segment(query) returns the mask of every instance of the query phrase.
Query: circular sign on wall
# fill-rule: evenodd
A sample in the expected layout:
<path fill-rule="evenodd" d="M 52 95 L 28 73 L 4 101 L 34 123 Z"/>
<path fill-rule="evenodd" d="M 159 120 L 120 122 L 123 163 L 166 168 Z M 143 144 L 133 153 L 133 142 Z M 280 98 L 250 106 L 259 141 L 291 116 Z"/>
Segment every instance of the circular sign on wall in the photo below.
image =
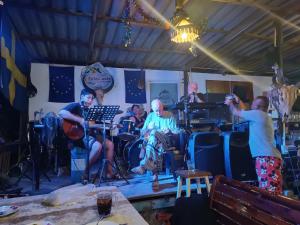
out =
<path fill-rule="evenodd" d="M 81 72 L 81 78 L 83 85 L 87 88 L 89 88 L 95 91 L 101 89 L 105 93 L 106 93 L 111 90 L 114 84 L 114 82 L 113 78 L 102 64 L 100 62 L 84 67 Z"/>

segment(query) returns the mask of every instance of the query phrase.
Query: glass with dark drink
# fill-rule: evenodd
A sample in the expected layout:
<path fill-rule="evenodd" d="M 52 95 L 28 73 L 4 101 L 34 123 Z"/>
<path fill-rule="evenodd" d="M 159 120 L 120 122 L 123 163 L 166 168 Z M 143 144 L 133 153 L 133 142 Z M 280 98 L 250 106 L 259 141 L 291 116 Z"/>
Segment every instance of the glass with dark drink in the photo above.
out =
<path fill-rule="evenodd" d="M 112 192 L 99 192 L 97 195 L 97 204 L 98 212 L 100 216 L 105 216 L 103 217 L 110 215 L 111 211 L 112 203 Z"/>

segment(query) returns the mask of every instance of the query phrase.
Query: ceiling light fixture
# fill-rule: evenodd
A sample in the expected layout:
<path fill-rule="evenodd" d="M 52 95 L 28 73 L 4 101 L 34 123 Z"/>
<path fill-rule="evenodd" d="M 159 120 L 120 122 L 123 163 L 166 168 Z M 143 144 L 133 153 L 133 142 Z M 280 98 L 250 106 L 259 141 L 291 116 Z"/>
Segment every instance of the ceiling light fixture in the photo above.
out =
<path fill-rule="evenodd" d="M 206 20 L 201 23 L 201 26 L 195 26 L 190 20 L 190 19 L 184 11 L 183 12 L 182 5 L 182 0 L 176 0 L 176 10 L 175 15 L 172 20 L 172 24 L 173 24 L 175 28 L 171 32 L 171 41 L 178 43 L 183 43 L 192 42 L 200 38 L 201 34 L 205 31 L 207 22 L 205 22 Z"/>

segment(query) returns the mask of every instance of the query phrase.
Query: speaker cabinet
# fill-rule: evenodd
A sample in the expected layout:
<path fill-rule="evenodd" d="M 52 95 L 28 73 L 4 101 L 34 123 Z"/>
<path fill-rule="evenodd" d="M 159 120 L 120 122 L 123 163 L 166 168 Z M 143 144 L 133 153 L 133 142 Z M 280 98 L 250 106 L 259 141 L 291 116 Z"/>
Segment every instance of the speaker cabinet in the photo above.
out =
<path fill-rule="evenodd" d="M 217 132 L 195 132 L 197 133 L 192 133 L 189 139 L 188 151 L 189 153 L 190 159 L 194 165 L 195 168 L 197 169 L 211 172 L 214 175 L 221 174 L 225 174 L 224 163 L 224 159 L 223 146 L 222 139 Z"/>
<path fill-rule="evenodd" d="M 248 142 L 249 140 L 249 136 L 247 132 L 233 132 L 227 137 L 229 141 L 226 141 L 226 137 L 224 137 L 225 166 L 226 168 L 226 176 L 237 180 L 244 181 L 250 181 L 257 180 L 255 169 L 255 164 L 252 158 Z"/>

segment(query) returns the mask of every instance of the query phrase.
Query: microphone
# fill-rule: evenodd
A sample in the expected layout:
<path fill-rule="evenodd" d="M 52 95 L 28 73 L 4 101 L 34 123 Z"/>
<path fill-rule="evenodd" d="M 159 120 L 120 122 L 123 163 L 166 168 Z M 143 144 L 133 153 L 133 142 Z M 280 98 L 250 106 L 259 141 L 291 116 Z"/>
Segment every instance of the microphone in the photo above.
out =
<path fill-rule="evenodd" d="M 80 101 L 80 104 L 81 108 L 85 108 L 85 103 L 82 99 L 82 101 Z"/>
<path fill-rule="evenodd" d="M 191 103 L 197 102 L 196 101 L 196 97 L 195 92 L 193 92 L 190 94 L 189 101 Z"/>

